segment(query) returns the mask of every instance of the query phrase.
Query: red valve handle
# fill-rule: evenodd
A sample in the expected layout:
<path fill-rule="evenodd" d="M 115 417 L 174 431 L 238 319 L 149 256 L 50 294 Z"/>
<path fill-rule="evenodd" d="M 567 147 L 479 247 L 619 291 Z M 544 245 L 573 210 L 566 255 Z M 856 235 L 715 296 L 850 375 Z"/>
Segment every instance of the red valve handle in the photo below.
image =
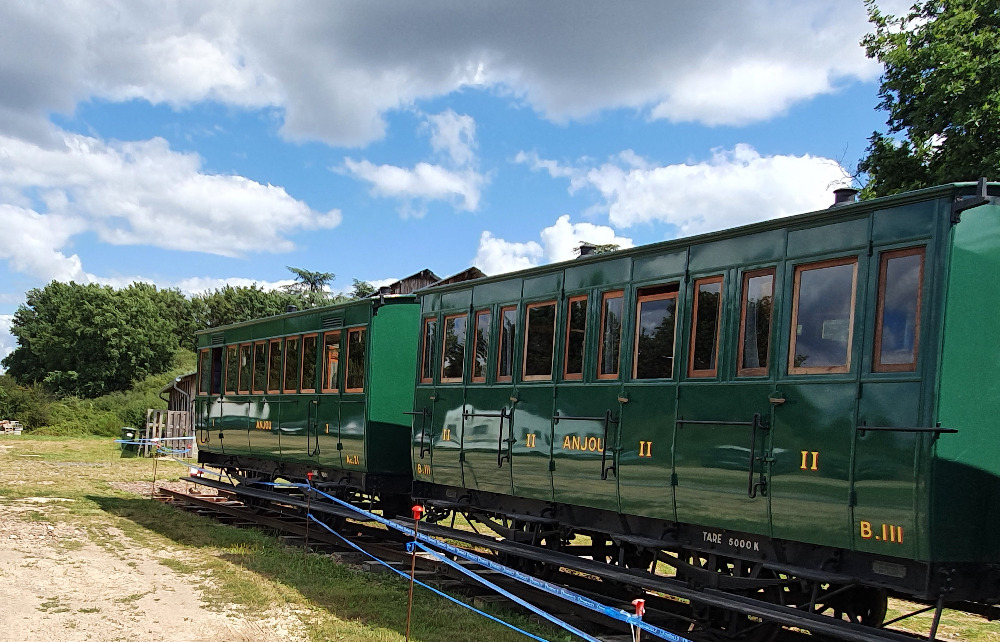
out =
<path fill-rule="evenodd" d="M 635 606 L 636 615 L 640 617 L 644 615 L 645 609 L 645 599 L 636 599 L 631 602 Z"/>
<path fill-rule="evenodd" d="M 414 505 L 411 510 L 412 510 L 413 520 L 419 520 L 425 509 L 420 505 Z"/>

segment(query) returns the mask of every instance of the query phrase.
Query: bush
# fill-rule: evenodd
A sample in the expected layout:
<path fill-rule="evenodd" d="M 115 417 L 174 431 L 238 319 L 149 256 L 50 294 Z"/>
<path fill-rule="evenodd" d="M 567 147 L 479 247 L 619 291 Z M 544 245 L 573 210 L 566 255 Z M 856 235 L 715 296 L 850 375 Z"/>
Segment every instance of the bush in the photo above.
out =
<path fill-rule="evenodd" d="M 18 420 L 26 430 L 31 430 L 50 423 L 52 398 L 40 385 L 20 386 L 9 375 L 0 375 L 0 419 Z"/>

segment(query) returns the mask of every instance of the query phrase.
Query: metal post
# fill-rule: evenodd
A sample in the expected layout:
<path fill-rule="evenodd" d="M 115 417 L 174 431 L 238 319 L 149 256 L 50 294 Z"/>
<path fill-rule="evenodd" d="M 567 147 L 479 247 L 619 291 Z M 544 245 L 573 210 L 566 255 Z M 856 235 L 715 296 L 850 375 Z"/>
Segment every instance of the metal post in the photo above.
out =
<path fill-rule="evenodd" d="M 307 482 L 308 486 L 307 493 L 307 511 L 305 519 L 305 530 L 304 553 L 304 557 L 307 556 L 309 549 L 309 530 L 311 519 L 311 508 L 312 486 L 312 481 L 315 473 L 311 472 L 307 472 Z"/>
<path fill-rule="evenodd" d="M 153 473 L 153 479 L 151 487 L 150 498 L 153 501 L 155 493 L 156 473 L 157 463 L 158 459 L 154 452 L 153 460 L 154 458 Z"/>
<path fill-rule="evenodd" d="M 410 638 L 410 630 L 415 572 L 416 545 L 419 525 L 419 521 L 424 509 L 421 505 L 416 505 L 412 507 L 412 514 L 414 521 L 414 537 L 411 555 L 411 564 L 408 603 L 407 616 L 405 634 L 405 640 L 408 642 Z"/>
<path fill-rule="evenodd" d="M 932 642 L 936 639 L 936 634 L 939 626 L 943 608 L 945 594 L 942 593 L 939 597 L 937 602 L 928 640 Z"/>
<path fill-rule="evenodd" d="M 645 611 L 645 599 L 638 598 L 630 602 L 634 605 L 636 616 L 641 619 Z M 633 627 L 634 633 L 634 642 L 640 642 L 641 636 L 641 628 Z"/>

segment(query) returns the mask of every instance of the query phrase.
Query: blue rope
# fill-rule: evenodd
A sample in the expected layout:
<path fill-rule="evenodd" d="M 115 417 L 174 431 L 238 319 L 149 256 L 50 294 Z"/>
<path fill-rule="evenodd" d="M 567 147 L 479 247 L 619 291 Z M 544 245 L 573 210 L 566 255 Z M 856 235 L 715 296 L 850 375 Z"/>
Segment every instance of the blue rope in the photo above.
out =
<path fill-rule="evenodd" d="M 509 568 L 496 562 L 421 533 L 417 533 L 412 529 L 357 507 L 307 484 L 275 483 L 266 483 L 265 485 L 285 487 L 294 487 L 314 492 L 330 500 L 363 516 L 368 520 L 374 521 L 448 553 L 477 563 L 484 567 L 501 573 L 528 585 L 619 621 L 626 623 L 670 642 L 692 642 L 686 638 L 666 630 L 644 622 L 641 617 L 600 603 L 565 588 Z"/>
<path fill-rule="evenodd" d="M 419 580 L 413 579 L 415 583 L 450 601 L 535 640 L 542 642 L 548 641 L 529 632 L 523 630 L 490 614 L 486 613 Z M 396 568 L 367 551 L 334 530 L 326 524 L 316 518 L 310 513 L 307 517 L 335 535 L 351 547 L 403 577 L 409 579 L 409 574 Z M 594 638 L 585 637 L 590 641 Z"/>

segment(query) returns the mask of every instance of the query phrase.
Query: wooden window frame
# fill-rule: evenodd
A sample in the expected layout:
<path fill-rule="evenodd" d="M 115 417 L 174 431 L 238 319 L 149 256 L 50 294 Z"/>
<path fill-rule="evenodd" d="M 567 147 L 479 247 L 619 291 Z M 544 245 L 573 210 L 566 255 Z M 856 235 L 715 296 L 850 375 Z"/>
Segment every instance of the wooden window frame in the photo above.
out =
<path fill-rule="evenodd" d="M 468 333 L 468 313 L 445 315 L 442 320 L 442 325 L 440 359 L 439 383 L 460 383 L 464 380 L 465 370 L 465 362 Z M 446 355 L 444 342 L 447 334 L 447 325 L 449 320 L 454 319 L 459 319 L 464 317 L 466 321 L 465 338 L 462 355 L 462 376 L 458 377 L 444 377 L 445 359 Z"/>
<path fill-rule="evenodd" d="M 635 335 L 633 343 L 631 379 L 638 381 L 652 381 L 673 379 L 675 372 L 674 364 L 676 359 L 671 356 L 671 373 L 669 377 L 644 378 L 638 378 L 638 348 L 640 335 L 641 307 L 643 303 L 653 301 L 674 299 L 674 320 L 673 341 L 674 355 L 676 355 L 677 348 L 676 343 L 678 323 L 678 290 L 663 292 L 645 295 L 637 295 L 635 309 Z"/>
<path fill-rule="evenodd" d="M 248 377 L 249 381 L 244 382 L 242 375 L 242 366 L 238 376 L 237 389 L 237 394 L 244 395 L 250 394 L 252 388 L 253 366 L 253 343 L 240 343 L 238 349 L 238 355 L 237 360 L 238 366 L 242 355 L 242 351 L 244 347 L 248 348 L 248 364 L 249 368 Z M 245 382 L 247 387 L 242 387 Z"/>
<path fill-rule="evenodd" d="M 491 317 L 485 333 L 486 341 L 484 360 L 485 362 L 483 367 L 481 376 L 475 376 L 475 370 L 478 354 L 479 320 L 482 315 L 491 315 L 491 309 L 477 310 L 474 315 L 473 336 L 473 343 L 472 370 L 470 374 L 470 381 L 476 383 L 482 383 L 486 381 L 486 374 L 488 370 L 490 326 L 492 325 L 492 317 Z"/>
<path fill-rule="evenodd" d="M 858 256 L 852 256 L 811 263 L 801 264 L 794 267 L 792 312 L 791 310 L 789 353 L 787 363 L 789 375 L 812 374 L 841 374 L 850 372 L 852 359 L 857 292 Z M 797 338 L 797 328 L 801 274 L 806 271 L 838 266 L 842 265 L 853 265 L 850 309 L 847 344 L 846 364 L 837 366 L 795 367 L 794 363 Z"/>
<path fill-rule="evenodd" d="M 738 377 L 761 376 L 766 376 L 771 365 L 770 354 L 773 348 L 773 338 L 772 333 L 774 326 L 775 307 L 774 302 L 776 298 L 776 268 L 766 268 L 743 273 L 740 295 L 741 312 L 736 365 Z M 770 316 L 768 320 L 768 345 L 767 366 L 754 368 L 742 368 L 744 352 L 747 306 L 746 296 L 749 279 L 770 275 L 772 279 L 772 307 Z"/>
<path fill-rule="evenodd" d="M 916 372 L 919 355 L 919 349 L 924 271 L 926 252 L 926 246 L 922 245 L 902 249 L 885 251 L 880 253 L 879 277 L 876 302 L 876 318 L 872 372 Z M 920 259 L 915 317 L 914 342 L 913 350 L 914 357 L 912 362 L 903 364 L 881 364 L 885 286 L 888 263 L 893 258 L 918 255 Z"/>
<path fill-rule="evenodd" d="M 572 311 L 573 302 L 585 301 L 589 307 L 589 295 L 576 295 L 568 298 L 566 305 L 566 324 L 563 359 L 562 379 L 568 381 L 578 381 L 583 379 L 583 375 L 586 365 L 586 355 L 587 339 L 586 334 L 588 309 L 585 313 L 584 319 L 583 338 L 583 344 L 581 354 L 581 365 L 579 373 L 568 373 L 568 359 L 571 333 Z"/>
<path fill-rule="evenodd" d="M 253 342 L 253 349 L 251 353 L 251 390 L 252 394 L 266 394 L 266 389 L 268 369 L 269 362 L 266 349 L 268 345 L 267 340 Z M 264 361 L 263 382 L 256 382 L 256 356 L 260 350 L 264 350 Z M 260 383 L 260 388 L 255 384 Z"/>
<path fill-rule="evenodd" d="M 282 346 L 282 338 L 273 338 L 268 341 L 267 366 L 265 379 L 266 383 L 266 394 L 280 394 L 280 390 L 284 373 L 284 355 L 280 353 L 279 358 L 278 381 L 277 380 L 278 388 L 271 388 L 271 374 L 272 356 L 275 344 Z"/>
<path fill-rule="evenodd" d="M 294 342 L 300 345 L 301 337 L 297 336 L 292 336 L 284 338 L 282 356 L 283 361 L 282 374 L 282 391 L 289 394 L 296 393 L 301 385 L 301 352 L 298 350 L 299 360 L 298 368 L 299 374 L 299 385 L 294 388 L 289 389 L 287 385 L 288 371 L 288 343 Z"/>
<path fill-rule="evenodd" d="M 239 348 L 238 344 L 231 344 L 226 346 L 224 361 L 222 385 L 222 390 L 224 395 L 236 395 L 238 388 L 239 366 Z M 230 351 L 234 351 L 236 356 L 235 360 L 236 372 L 236 381 L 233 389 L 228 389 L 229 377 L 229 370 L 230 364 L 229 357 Z"/>
<path fill-rule="evenodd" d="M 318 333 L 311 333 L 300 336 L 302 349 L 300 353 L 300 371 L 299 375 L 300 385 L 300 391 L 303 393 L 315 393 L 315 373 L 309 388 L 305 387 L 305 380 L 304 376 L 306 360 L 305 357 L 305 341 L 309 338 L 316 338 L 317 354 L 318 352 L 319 342 Z"/>
<path fill-rule="evenodd" d="M 525 305 L 525 329 L 523 338 L 522 357 L 522 364 L 521 381 L 551 381 L 554 376 L 556 337 L 558 314 L 558 301 L 552 300 L 536 302 Z M 547 375 L 526 375 L 527 359 L 527 355 L 530 313 L 532 309 L 545 306 L 552 306 L 553 310 L 553 319 L 552 334 L 553 338 L 552 351 L 550 355 L 550 373 Z"/>
<path fill-rule="evenodd" d="M 419 382 L 423 384 L 432 384 L 434 377 L 433 366 L 429 370 L 430 374 L 429 378 L 424 376 L 428 369 L 428 362 L 433 363 L 433 353 L 436 340 L 436 325 L 429 342 L 427 339 L 428 326 L 433 323 L 436 324 L 437 318 L 436 316 L 428 316 L 423 319 L 421 337 L 421 347 L 420 374 Z"/>
<path fill-rule="evenodd" d="M 693 285 L 692 321 L 690 329 L 690 335 L 687 376 L 689 378 L 712 378 L 718 376 L 719 360 L 719 348 L 721 341 L 722 312 L 725 295 L 725 284 L 723 275 L 695 279 Z M 716 326 L 714 363 L 716 367 L 709 369 L 695 370 L 695 350 L 696 346 L 700 291 L 701 285 L 719 283 L 719 301 L 716 316 Z"/>
<path fill-rule="evenodd" d="M 341 351 L 342 333 L 339 329 L 323 333 L 322 350 L 322 369 L 321 392 L 326 393 L 337 393 L 340 389 L 340 374 L 342 370 L 340 367 L 341 361 L 340 355 Z M 327 342 L 328 337 L 334 336 L 335 334 L 337 338 L 335 342 L 338 348 L 338 366 L 337 375 L 334 387 L 326 387 L 329 373 L 329 364 L 327 346 L 332 344 Z"/>
<path fill-rule="evenodd" d="M 621 354 L 622 336 L 624 329 L 625 312 L 624 299 L 624 290 L 614 290 L 601 293 L 601 323 L 599 337 L 597 372 L 597 379 L 602 380 L 612 380 L 619 379 L 621 375 Z M 602 367 L 604 363 L 604 341 L 606 322 L 606 301 L 612 298 L 622 298 L 622 322 L 619 331 L 619 354 L 617 363 L 615 373 L 611 374 L 602 374 Z"/>
<path fill-rule="evenodd" d="M 199 350 L 197 371 L 198 375 L 197 392 L 197 396 L 210 396 L 211 386 L 211 348 L 206 348 Z M 206 381 L 205 366 L 206 355 L 208 363 L 208 376 Z"/>
<path fill-rule="evenodd" d="M 511 339 L 511 343 L 516 346 L 516 340 L 517 314 L 518 306 L 514 305 L 508 305 L 500 308 L 498 316 L 498 339 L 497 343 L 498 347 L 496 370 L 496 383 L 508 383 L 513 382 L 513 375 L 515 370 L 513 361 L 516 353 L 513 349 L 511 350 L 510 367 L 510 375 L 501 375 L 499 370 L 501 366 L 503 352 L 506 347 L 503 337 L 504 333 L 504 321 L 505 313 L 511 311 L 515 313 Z"/>
<path fill-rule="evenodd" d="M 363 364 L 362 381 L 361 387 L 353 388 L 347 388 L 348 384 L 350 365 L 350 352 L 351 340 L 350 338 L 352 333 L 366 333 L 367 327 L 357 327 L 355 328 L 348 328 L 346 333 L 347 339 L 345 347 L 345 358 L 344 379 L 345 393 L 360 393 L 364 392 L 367 366 L 369 356 L 366 345 L 365 356 L 365 360 Z"/>

